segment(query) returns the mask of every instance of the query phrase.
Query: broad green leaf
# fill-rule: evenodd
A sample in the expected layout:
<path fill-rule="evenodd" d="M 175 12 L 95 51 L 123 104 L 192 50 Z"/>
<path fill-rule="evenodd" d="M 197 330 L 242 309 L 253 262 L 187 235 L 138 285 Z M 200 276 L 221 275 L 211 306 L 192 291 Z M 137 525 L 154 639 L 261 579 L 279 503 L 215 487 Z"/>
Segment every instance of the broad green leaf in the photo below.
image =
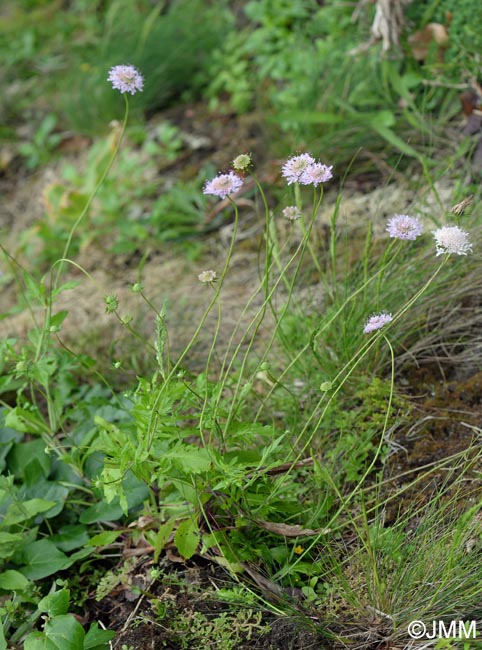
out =
<path fill-rule="evenodd" d="M 79 518 L 79 521 L 84 524 L 89 524 L 104 521 L 115 521 L 121 518 L 123 514 L 122 510 L 118 502 L 108 503 L 103 500 L 91 506 L 82 512 Z"/>
<path fill-rule="evenodd" d="M 0 472 L 3 472 L 6 466 L 6 460 L 7 456 L 15 444 L 20 442 L 24 436 L 19 432 L 13 429 L 5 427 L 0 427 Z"/>
<path fill-rule="evenodd" d="M 0 534 L 0 545 L 6 545 L 11 546 L 23 540 L 23 535 L 19 533 L 11 533 L 2 531 Z"/>
<path fill-rule="evenodd" d="M 57 646 L 48 639 L 47 639 L 43 633 L 39 632 L 31 632 L 26 638 L 24 642 L 24 650 L 58 650 Z"/>
<path fill-rule="evenodd" d="M 26 501 L 14 503 L 10 505 L 1 524 L 7 526 L 25 521 L 33 517 L 42 512 L 44 512 L 56 505 L 54 501 L 49 501 L 39 498 L 35 498 Z"/>
<path fill-rule="evenodd" d="M 94 549 L 90 547 L 86 547 L 82 548 L 77 551 L 73 553 L 68 557 L 69 561 L 69 566 L 74 563 L 85 558 L 92 554 Z"/>
<path fill-rule="evenodd" d="M 92 537 L 87 543 L 91 546 L 104 546 L 108 545 L 112 543 L 122 534 L 123 530 L 114 530 L 112 531 L 105 531 L 97 534 Z"/>
<path fill-rule="evenodd" d="M 70 614 L 57 616 L 46 623 L 44 629 L 44 633 L 48 640 L 52 642 L 57 650 L 84 650 L 84 643 L 85 633 L 81 624 Z"/>
<path fill-rule="evenodd" d="M 0 624 L 0 650 L 7 650 L 7 646 L 3 630 L 3 625 Z"/>
<path fill-rule="evenodd" d="M 113 631 L 99 629 L 98 623 L 94 622 L 90 627 L 85 636 L 84 643 L 84 650 L 108 650 L 108 642 L 115 637 L 115 632 Z"/>
<path fill-rule="evenodd" d="M 0 589 L 11 591 L 25 591 L 31 585 L 30 581 L 26 578 L 22 574 L 15 570 L 7 570 L 0 574 Z"/>
<path fill-rule="evenodd" d="M 41 599 L 37 606 L 39 611 L 47 613 L 49 617 L 53 617 L 65 614 L 68 612 L 69 607 L 70 591 L 67 589 L 62 589 L 56 592 L 51 593 Z"/>
<path fill-rule="evenodd" d="M 51 459 L 45 451 L 45 443 L 41 438 L 27 442 L 17 443 L 8 457 L 8 465 L 11 472 L 17 477 L 25 481 L 28 479 L 29 484 L 38 479 L 41 474 L 45 478 L 49 475 L 51 468 Z"/>
<path fill-rule="evenodd" d="M 12 556 L 18 549 L 19 545 L 24 541 L 24 536 L 20 533 L 8 533 L 0 532 L 0 559 L 4 559 Z"/>
<path fill-rule="evenodd" d="M 70 490 L 66 487 L 52 481 L 41 480 L 35 485 L 31 485 L 27 491 L 26 496 L 31 496 L 36 493 L 42 494 L 43 499 L 52 501 L 55 505 L 43 514 L 45 518 L 51 518 L 59 514 L 63 509 L 66 500 Z"/>
<path fill-rule="evenodd" d="M 86 526 L 79 524 L 73 525 L 66 525 L 60 528 L 56 535 L 50 536 L 50 540 L 62 551 L 67 552 L 77 548 L 85 546 L 89 541 L 89 535 Z"/>
<path fill-rule="evenodd" d="M 44 469 L 42 463 L 42 458 L 40 457 L 38 458 L 34 458 L 30 460 L 24 472 L 25 477 L 24 480 L 25 485 L 28 489 L 28 487 L 36 486 L 43 480 L 45 480 L 45 474 Z M 27 495 L 29 494 L 22 495 L 25 499 L 30 496 L 35 497 L 38 493 L 43 494 L 42 490 L 38 489 L 40 490 L 36 490 L 34 495 Z"/>
<path fill-rule="evenodd" d="M 200 540 L 199 528 L 197 522 L 192 519 L 186 519 L 180 523 L 174 537 L 174 542 L 179 552 L 185 559 L 189 559 L 195 552 Z"/>
<path fill-rule="evenodd" d="M 124 514 L 119 504 L 118 498 L 109 503 L 104 500 L 90 507 L 82 513 L 79 519 L 81 523 L 88 524 L 103 521 L 114 521 L 120 519 Z M 127 509 L 131 510 L 141 505 L 149 496 L 149 490 L 146 484 L 135 477 L 132 472 L 128 472 L 125 479 L 122 482 L 122 487 L 127 499 Z"/>
<path fill-rule="evenodd" d="M 34 542 L 24 549 L 22 555 L 25 566 L 21 568 L 21 573 L 29 579 L 36 580 L 49 576 L 70 566 L 71 562 L 67 556 L 59 550 L 56 547 L 51 541 L 46 539 Z"/>

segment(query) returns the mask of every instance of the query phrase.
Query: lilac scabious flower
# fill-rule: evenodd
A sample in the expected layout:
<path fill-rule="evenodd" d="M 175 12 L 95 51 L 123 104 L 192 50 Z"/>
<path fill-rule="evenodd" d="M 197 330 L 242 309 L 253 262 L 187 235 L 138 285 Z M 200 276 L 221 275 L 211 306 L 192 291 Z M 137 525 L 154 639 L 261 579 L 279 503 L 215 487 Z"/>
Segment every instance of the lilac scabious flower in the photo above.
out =
<path fill-rule="evenodd" d="M 333 177 L 332 170 L 333 166 L 328 166 L 318 162 L 314 162 L 306 167 L 300 176 L 299 181 L 301 184 L 308 185 L 314 185 L 315 188 L 321 183 L 325 183 Z"/>
<path fill-rule="evenodd" d="M 299 181 L 301 176 L 307 167 L 315 163 L 315 159 L 308 153 L 304 153 L 290 158 L 286 161 L 282 168 L 282 175 L 287 181 L 288 185 Z"/>
<path fill-rule="evenodd" d="M 285 208 L 284 208 L 282 212 L 283 216 L 287 219 L 291 221 L 295 221 L 301 217 L 301 212 L 299 208 L 295 206 L 289 206 Z"/>
<path fill-rule="evenodd" d="M 441 254 L 451 254 L 466 255 L 468 252 L 472 252 L 472 244 L 470 243 L 468 233 L 457 226 L 445 226 L 433 232 L 436 243 L 437 256 Z"/>
<path fill-rule="evenodd" d="M 198 275 L 198 277 L 199 281 L 203 283 L 210 283 L 214 282 L 217 278 L 217 276 L 216 271 L 212 270 L 206 270 L 202 272 Z"/>
<path fill-rule="evenodd" d="M 377 314 L 374 314 L 367 319 L 365 326 L 362 333 L 369 333 L 376 330 L 381 329 L 385 325 L 393 320 L 392 314 L 385 312 L 381 312 Z"/>
<path fill-rule="evenodd" d="M 243 185 L 243 180 L 237 175 L 230 171 L 228 174 L 221 174 L 211 180 L 206 182 L 203 191 L 204 194 L 217 196 L 223 199 L 230 195 L 237 193 Z"/>
<path fill-rule="evenodd" d="M 132 65 L 116 65 L 109 72 L 108 79 L 112 84 L 113 88 L 118 90 L 122 93 L 130 93 L 133 95 L 137 92 L 143 90 L 144 79 L 137 68 Z"/>
<path fill-rule="evenodd" d="M 391 238 L 395 238 L 405 240 L 414 240 L 423 233 L 423 229 L 422 225 L 418 219 L 407 215 L 397 214 L 389 220 L 386 229 Z"/>

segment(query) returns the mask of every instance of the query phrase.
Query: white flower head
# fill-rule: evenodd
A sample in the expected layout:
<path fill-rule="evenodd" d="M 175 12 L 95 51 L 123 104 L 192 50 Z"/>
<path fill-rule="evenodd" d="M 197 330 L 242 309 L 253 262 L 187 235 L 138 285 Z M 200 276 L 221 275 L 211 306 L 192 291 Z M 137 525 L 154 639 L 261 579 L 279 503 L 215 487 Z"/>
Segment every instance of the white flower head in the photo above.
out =
<path fill-rule="evenodd" d="M 144 81 L 143 77 L 137 68 L 132 65 L 118 65 L 111 68 L 109 72 L 108 79 L 112 84 L 113 88 L 118 90 L 122 93 L 131 93 L 132 95 L 143 90 Z"/>
<path fill-rule="evenodd" d="M 397 214 L 388 221 L 386 229 L 391 238 L 395 238 L 405 240 L 414 240 L 422 234 L 423 230 L 422 224 L 420 222 L 417 218 L 402 214 Z"/>
<path fill-rule="evenodd" d="M 470 243 L 468 233 L 457 226 L 444 226 L 433 232 L 436 243 L 437 256 L 441 254 L 450 254 L 467 255 L 467 253 L 472 252 L 472 244 Z"/>
<path fill-rule="evenodd" d="M 230 195 L 235 194 L 239 191 L 243 184 L 243 180 L 239 176 L 232 172 L 225 174 L 220 174 L 213 179 L 206 182 L 203 191 L 204 194 L 217 196 L 223 199 Z"/>
<path fill-rule="evenodd" d="M 214 282 L 217 278 L 217 276 L 216 271 L 212 270 L 206 270 L 202 272 L 198 275 L 198 277 L 199 281 L 203 283 L 210 283 Z"/>
<path fill-rule="evenodd" d="M 300 218 L 301 216 L 301 212 L 299 208 L 295 206 L 288 206 L 282 210 L 282 214 L 287 220 L 294 221 Z"/>
<path fill-rule="evenodd" d="M 300 176 L 299 182 L 304 185 L 314 185 L 315 188 L 321 183 L 325 183 L 333 177 L 333 173 L 332 172 L 333 166 L 328 166 L 318 162 L 315 162 L 307 166 Z"/>
<path fill-rule="evenodd" d="M 282 168 L 282 175 L 287 181 L 288 185 L 299 181 L 300 177 L 307 167 L 315 163 L 315 159 L 308 153 L 304 153 L 290 158 L 285 162 Z"/>

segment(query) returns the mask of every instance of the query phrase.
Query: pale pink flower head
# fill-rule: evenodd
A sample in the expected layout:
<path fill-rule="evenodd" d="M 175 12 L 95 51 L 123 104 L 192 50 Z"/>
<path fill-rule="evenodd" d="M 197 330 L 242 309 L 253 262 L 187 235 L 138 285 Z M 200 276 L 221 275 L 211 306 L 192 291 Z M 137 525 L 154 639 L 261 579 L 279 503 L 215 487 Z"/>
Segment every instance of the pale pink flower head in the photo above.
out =
<path fill-rule="evenodd" d="M 291 221 L 295 221 L 301 217 L 301 212 L 299 208 L 295 206 L 289 206 L 285 208 L 284 208 L 282 212 L 283 216 L 287 219 Z"/>
<path fill-rule="evenodd" d="M 309 153 L 304 153 L 290 158 L 285 162 L 282 168 L 282 175 L 287 181 L 288 185 L 299 181 L 301 176 L 308 166 L 314 164 L 315 160 Z"/>
<path fill-rule="evenodd" d="M 397 214 L 389 220 L 386 229 L 392 239 L 393 238 L 404 240 L 414 240 L 422 234 L 423 230 L 422 224 L 420 222 L 417 218 L 402 214 Z"/>
<path fill-rule="evenodd" d="M 437 256 L 441 254 L 452 254 L 465 255 L 469 252 L 472 252 L 472 244 L 470 243 L 468 233 L 457 226 L 444 226 L 433 232 L 436 243 Z"/>
<path fill-rule="evenodd" d="M 214 282 L 217 278 L 217 276 L 216 271 L 212 270 L 206 270 L 202 272 L 198 275 L 198 277 L 199 281 L 203 283 L 210 283 Z"/>
<path fill-rule="evenodd" d="M 144 79 L 138 69 L 132 65 L 116 65 L 109 72 L 108 79 L 112 84 L 113 88 L 118 90 L 122 93 L 131 93 L 132 95 L 143 90 Z"/>
<path fill-rule="evenodd" d="M 333 177 L 332 170 L 334 166 L 328 166 L 318 162 L 314 162 L 306 167 L 300 176 L 299 181 L 301 184 L 308 185 L 314 185 L 315 188 L 321 183 L 325 183 Z"/>
<path fill-rule="evenodd" d="M 213 179 L 206 182 L 203 191 L 204 194 L 217 196 L 223 199 L 238 192 L 243 185 L 243 181 L 239 176 L 232 172 L 227 173 L 229 174 L 220 174 Z"/>
<path fill-rule="evenodd" d="M 367 319 L 365 326 L 363 330 L 364 333 L 369 333 L 376 330 L 380 329 L 387 324 L 393 320 L 392 314 L 385 312 L 381 312 L 377 314 L 374 314 Z"/>

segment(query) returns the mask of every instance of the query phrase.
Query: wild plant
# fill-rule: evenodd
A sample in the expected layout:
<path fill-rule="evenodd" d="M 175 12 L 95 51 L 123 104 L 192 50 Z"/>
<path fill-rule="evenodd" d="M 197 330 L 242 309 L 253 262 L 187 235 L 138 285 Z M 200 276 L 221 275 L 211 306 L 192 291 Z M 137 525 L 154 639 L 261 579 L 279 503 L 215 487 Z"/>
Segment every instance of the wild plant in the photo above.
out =
<path fill-rule="evenodd" d="M 400 417 L 395 387 L 395 349 L 398 326 L 456 257 L 473 252 L 469 234 L 457 224 L 440 225 L 433 233 L 435 250 L 424 277 L 415 276 L 410 295 L 394 297 L 386 288 L 401 268 L 409 246 L 418 247 L 423 239 L 423 223 L 413 215 L 397 214 L 388 221 L 386 251 L 371 261 L 371 232 L 367 237 L 364 254 L 354 272 L 342 272 L 337 202 L 325 248 L 317 251 L 312 242 L 326 183 L 333 181 L 336 170 L 307 152 L 291 156 L 279 170 L 290 200 L 273 210 L 256 175 L 250 154 L 240 154 L 227 171 L 206 182 L 203 194 L 227 201 L 233 212 L 231 238 L 219 268 L 198 270 L 199 289 L 205 293 L 205 308 L 181 354 L 173 358 L 165 307 L 155 305 L 145 292 L 141 279 L 131 288 L 154 312 L 157 326 L 153 345 L 120 316 L 118 298 L 106 295 L 105 306 L 141 343 L 145 342 L 156 362 L 156 370 L 120 396 L 99 371 L 96 375 L 110 393 L 109 408 L 93 412 L 93 426 L 72 436 L 57 385 L 60 363 L 52 341 L 67 314 L 54 312 L 55 299 L 67 285 L 60 284 L 67 265 L 74 265 L 89 277 L 69 255 L 73 240 L 118 153 L 128 117 L 128 94 L 142 91 L 144 81 L 139 71 L 131 65 L 113 67 L 108 78 L 125 99 L 124 124 L 100 179 L 67 236 L 63 254 L 38 286 L 27 273 L 22 274 L 29 299 L 42 302 L 43 318 L 31 335 L 30 358 L 18 356 L 14 377 L 21 382 L 18 406 L 7 413 L 6 423 L 15 430 L 36 434 L 59 459 L 74 465 L 81 476 L 89 463 L 102 465 L 89 478 L 106 514 L 113 507 L 132 517 L 144 501 L 143 513 L 150 524 L 141 531 L 156 560 L 172 544 L 185 560 L 198 552 L 229 570 L 239 580 L 247 574 L 278 612 L 289 611 L 288 588 L 303 588 L 302 595 L 315 606 L 334 597 L 329 577 L 335 573 L 347 596 L 353 589 L 346 576 L 346 562 L 340 550 L 348 533 L 358 541 L 354 555 L 362 558 L 374 575 L 367 588 L 370 605 L 395 620 L 399 612 L 386 595 L 386 583 L 378 570 L 378 539 L 386 541 L 394 558 L 405 529 L 383 533 L 378 522 L 382 504 L 373 495 L 383 477 L 382 467 L 390 451 L 390 433 Z M 223 289 L 236 270 L 233 261 L 241 225 L 236 197 L 251 175 L 264 207 L 264 228 L 258 278 L 224 347 L 218 345 L 224 322 Z M 298 299 L 298 286 L 307 267 L 315 269 L 323 306 L 316 314 Z M 207 327 L 213 328 L 201 373 L 189 371 L 189 361 L 200 334 Z M 122 531 L 102 531 L 92 545 L 112 543 Z M 84 516 L 83 523 L 103 521 L 98 511 Z M 384 380 L 377 383 L 373 376 L 379 367 L 388 371 Z M 355 419 L 345 413 L 357 400 Z M 13 342 L 8 349 L 11 359 L 16 357 Z M 479 594 L 474 587 L 467 602 Z M 74 355 L 72 362 L 89 361 Z M 442 549 L 446 536 L 436 540 Z"/>

